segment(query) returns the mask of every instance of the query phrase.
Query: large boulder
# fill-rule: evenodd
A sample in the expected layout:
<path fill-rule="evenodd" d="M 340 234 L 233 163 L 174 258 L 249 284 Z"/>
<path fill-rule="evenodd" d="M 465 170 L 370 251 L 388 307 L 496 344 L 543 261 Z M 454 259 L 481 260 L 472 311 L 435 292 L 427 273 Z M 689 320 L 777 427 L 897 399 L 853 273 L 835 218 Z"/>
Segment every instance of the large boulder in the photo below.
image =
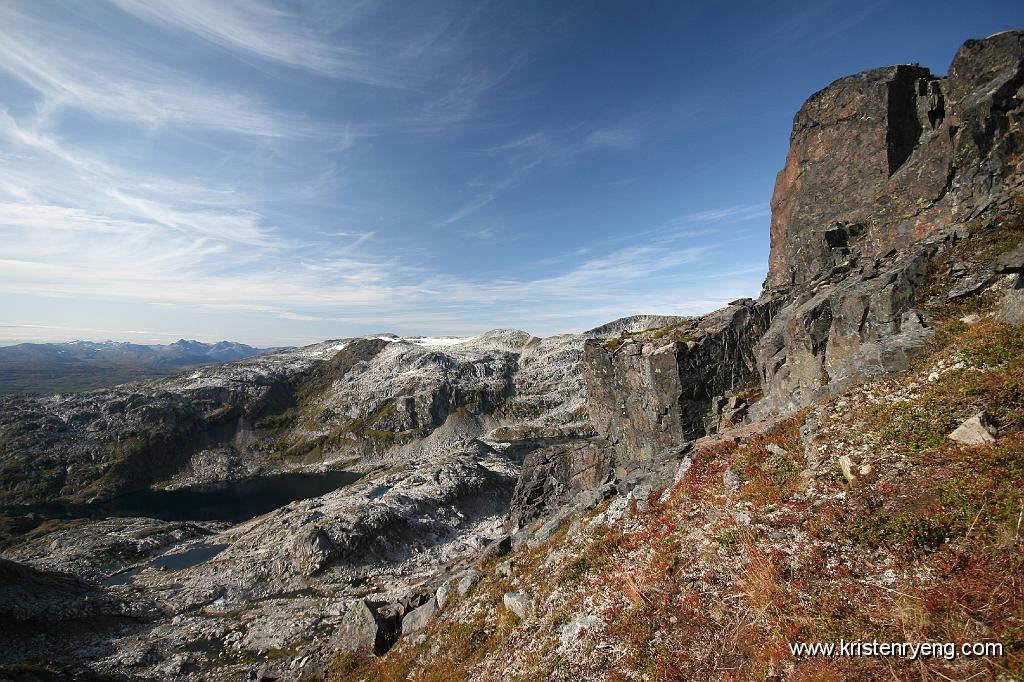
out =
<path fill-rule="evenodd" d="M 514 614 L 521 620 L 525 620 L 533 608 L 533 601 L 530 594 L 522 592 L 512 592 L 503 594 L 503 603 L 506 609 Z"/>
<path fill-rule="evenodd" d="M 545 513 L 569 502 L 581 491 L 595 489 L 605 482 L 613 470 L 615 454 L 603 439 L 593 438 L 538 447 L 527 454 L 523 461 L 522 470 L 513 495 L 510 512 L 510 522 L 513 530 L 523 527 Z"/>
<path fill-rule="evenodd" d="M 979 445 L 996 441 L 998 437 L 998 429 L 986 412 L 982 412 L 962 422 L 948 437 L 953 440 L 968 445 Z"/>
<path fill-rule="evenodd" d="M 299 573 L 305 576 L 310 576 L 319 570 L 338 554 L 338 549 L 327 533 L 319 527 L 315 527 L 300 533 L 293 544 L 292 556 Z"/>
<path fill-rule="evenodd" d="M 1012 288 L 1005 293 L 998 312 L 998 318 L 1002 321 L 1017 325 L 1024 324 L 1024 277 L 1019 275 Z"/>
<path fill-rule="evenodd" d="M 426 627 L 438 609 L 438 603 L 435 597 L 431 597 L 427 602 L 407 613 L 402 620 L 402 634 L 405 635 L 418 631 Z"/>
<path fill-rule="evenodd" d="M 350 604 L 334 637 L 334 645 L 339 651 L 381 655 L 391 648 L 401 631 L 401 615 L 384 605 L 376 604 L 363 600 L 356 600 Z"/>

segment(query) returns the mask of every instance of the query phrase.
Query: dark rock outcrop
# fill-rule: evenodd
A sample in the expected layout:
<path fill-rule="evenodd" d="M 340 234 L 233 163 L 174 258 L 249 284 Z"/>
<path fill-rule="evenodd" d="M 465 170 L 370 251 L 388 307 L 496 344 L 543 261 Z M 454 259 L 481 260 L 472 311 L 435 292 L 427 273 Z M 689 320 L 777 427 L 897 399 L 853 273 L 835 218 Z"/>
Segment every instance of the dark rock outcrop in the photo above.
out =
<path fill-rule="evenodd" d="M 614 453 L 601 438 L 593 438 L 539 447 L 527 454 L 523 461 L 522 470 L 513 495 L 510 512 L 510 522 L 512 530 L 517 530 L 543 515 L 571 501 L 579 492 L 596 488 L 606 481 L 614 465 Z"/>
<path fill-rule="evenodd" d="M 909 238 L 921 236 L 948 219 L 950 210 L 923 212 L 946 193 L 952 161 L 953 117 L 946 114 L 945 80 L 916 65 L 901 65 L 874 70 L 841 79 L 810 97 L 795 117 L 790 149 L 784 169 L 779 173 L 772 201 L 772 245 L 766 286 L 770 289 L 798 287 L 809 283 L 844 263 L 853 253 L 868 257 L 880 255 Z"/>
<path fill-rule="evenodd" d="M 0 679 L 32 680 L 45 679 L 123 679 L 119 676 L 95 676 L 86 668 L 80 668 L 76 659 L 87 649 L 93 656 L 113 650 L 112 642 L 119 629 L 155 620 L 160 612 L 153 605 L 112 594 L 69 573 L 42 569 L 0 558 L 0 630 L 3 634 L 0 650 Z M 25 651 L 41 650 L 47 653 L 46 658 L 31 666 L 20 666 Z"/>
<path fill-rule="evenodd" d="M 911 358 L 920 351 L 931 332 L 920 313 L 914 307 L 918 293 L 926 281 L 930 257 L 938 251 L 940 244 L 918 246 L 906 255 L 873 260 L 865 268 L 849 275 L 839 284 L 800 294 L 784 306 L 774 323 L 755 348 L 764 397 L 751 411 L 755 418 L 797 409 L 821 397 L 844 390 L 857 381 L 906 369 Z"/>
<path fill-rule="evenodd" d="M 585 376 L 587 383 L 587 406 L 594 426 L 614 447 L 620 462 L 648 460 L 663 450 L 680 447 L 684 442 L 705 435 L 706 419 L 715 397 L 757 384 L 756 362 L 753 352 L 756 341 L 771 322 L 777 303 L 771 299 L 760 304 L 746 298 L 714 313 L 638 334 L 626 335 L 610 341 L 590 340 L 585 347 Z"/>
<path fill-rule="evenodd" d="M 1011 166 L 1020 147 L 1021 88 L 1024 84 L 1024 31 L 1009 31 L 978 41 L 968 41 L 956 54 L 945 79 L 915 65 L 897 65 L 843 78 L 810 97 L 795 117 L 790 150 L 784 169 L 779 173 L 772 201 L 772 243 L 766 287 L 769 291 L 790 290 L 812 283 L 851 260 L 879 257 L 894 248 L 899 250 L 929 234 L 975 216 L 1001 197 L 1004 178 L 1016 172 Z"/>
<path fill-rule="evenodd" d="M 5 559 L 0 559 L 0 622 L 20 622 L 24 628 L 29 622 L 40 626 L 57 621 L 134 615 L 125 604 L 70 574 L 54 571 L 41 570 Z"/>
<path fill-rule="evenodd" d="M 1021 155 L 1024 143 L 1020 122 L 1024 113 L 1024 32 L 1014 31 L 967 43 L 956 53 L 947 78 L 936 78 L 918 67 L 890 67 L 839 80 L 810 98 L 795 119 L 790 155 L 778 179 L 773 199 L 772 244 L 765 297 L 784 297 L 786 305 L 756 350 L 765 399 L 752 411 L 755 417 L 787 411 L 849 387 L 854 382 L 905 369 L 930 332 L 927 317 L 918 310 L 935 258 L 969 231 L 969 221 L 991 221 L 998 211 L 1017 210 L 1013 202 L 1022 192 Z M 948 300 L 977 295 L 993 282 L 993 270 L 960 271 L 949 269 Z"/>

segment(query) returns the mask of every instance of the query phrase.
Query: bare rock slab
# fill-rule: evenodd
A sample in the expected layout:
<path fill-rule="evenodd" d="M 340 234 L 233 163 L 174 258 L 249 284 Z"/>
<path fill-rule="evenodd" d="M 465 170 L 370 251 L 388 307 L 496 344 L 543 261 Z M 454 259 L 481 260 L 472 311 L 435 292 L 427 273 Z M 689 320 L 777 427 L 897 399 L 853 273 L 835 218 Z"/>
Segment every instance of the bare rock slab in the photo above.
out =
<path fill-rule="evenodd" d="M 482 578 L 482 574 L 474 569 L 469 569 L 460 575 L 456 587 L 458 594 L 463 597 L 466 596 L 472 587 Z"/>
<path fill-rule="evenodd" d="M 1024 324 L 1024 275 L 1019 275 L 1013 287 L 1005 293 L 1000 307 L 997 316 L 1000 320 L 1010 324 L 1019 325 Z"/>
<path fill-rule="evenodd" d="M 521 592 L 504 593 L 503 600 L 504 606 L 522 620 L 532 611 L 533 605 L 531 595 Z"/>
<path fill-rule="evenodd" d="M 996 441 L 998 434 L 996 426 L 991 421 L 987 414 L 983 412 L 964 421 L 959 427 L 949 434 L 949 439 L 968 445 L 977 445 Z"/>
<path fill-rule="evenodd" d="M 496 565 L 495 570 L 496 575 L 501 578 L 510 578 L 513 573 L 513 561 L 510 559 Z"/>
<path fill-rule="evenodd" d="M 406 614 L 402 621 L 402 634 L 407 635 L 422 629 L 427 625 L 438 609 L 438 603 L 436 598 L 432 597 L 424 604 Z"/>
<path fill-rule="evenodd" d="M 582 614 L 574 617 L 568 622 L 562 625 L 559 630 L 559 638 L 563 650 L 570 648 L 588 632 L 597 631 L 604 628 L 605 622 L 599 617 L 592 614 Z"/>

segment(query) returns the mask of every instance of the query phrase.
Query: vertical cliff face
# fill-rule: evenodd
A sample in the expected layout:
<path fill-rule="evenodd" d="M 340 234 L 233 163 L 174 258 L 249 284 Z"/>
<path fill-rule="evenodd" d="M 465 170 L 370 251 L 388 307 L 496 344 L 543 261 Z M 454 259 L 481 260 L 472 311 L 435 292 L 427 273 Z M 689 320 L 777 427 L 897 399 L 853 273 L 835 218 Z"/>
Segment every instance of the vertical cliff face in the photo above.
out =
<path fill-rule="evenodd" d="M 765 295 L 786 300 L 782 312 L 756 349 L 765 399 L 752 413 L 761 416 L 793 409 L 873 376 L 904 370 L 930 334 L 928 315 L 921 308 L 925 285 L 936 276 L 935 258 L 977 229 L 993 223 L 999 215 L 1018 210 L 1013 200 L 1021 194 L 1021 152 L 1024 142 L 1020 126 L 1024 107 L 1024 32 L 1014 31 L 967 43 L 956 53 L 947 78 L 936 78 L 920 67 L 896 66 L 841 79 L 810 98 L 795 118 L 791 149 L 773 195 L 772 244 Z M 966 263 L 941 274 L 954 298 L 980 291 L 998 283 L 990 263 Z"/>
<path fill-rule="evenodd" d="M 896 235 L 908 235 L 918 228 L 895 219 L 923 203 L 932 203 L 945 192 L 950 161 L 950 125 L 945 116 L 944 82 L 922 67 L 902 65 L 878 69 L 841 79 L 811 97 L 795 117 L 790 150 L 784 169 L 778 175 L 772 202 L 771 247 L 768 288 L 783 288 L 803 285 L 839 263 L 855 249 L 868 256 L 889 250 Z"/>
<path fill-rule="evenodd" d="M 790 150 L 773 192 L 769 273 L 759 302 L 730 307 L 691 322 L 691 329 L 708 329 L 706 345 L 658 342 L 658 332 L 622 339 L 620 345 L 591 341 L 585 349 L 588 409 L 595 428 L 613 444 L 620 459 L 644 459 L 720 426 L 721 395 L 757 383 L 763 398 L 749 410 L 752 419 L 791 411 L 870 377 L 905 370 L 931 334 L 929 314 L 922 302 L 929 285 L 944 278 L 951 299 L 1005 285 L 988 262 L 939 263 L 943 254 L 965 238 L 987 239 L 978 229 L 998 223 L 997 216 L 1018 210 L 1015 200 L 1024 193 L 1021 153 L 1024 148 L 1024 31 L 1010 31 L 962 46 L 944 78 L 916 65 L 890 66 L 839 79 L 807 100 L 794 119 Z M 735 401 L 729 404 L 733 417 L 743 411 Z"/>
<path fill-rule="evenodd" d="M 838 80 L 808 99 L 794 119 L 790 151 L 783 170 L 779 173 L 772 200 L 771 248 L 766 286 L 769 290 L 788 290 L 809 284 L 852 256 L 877 257 L 949 225 L 954 220 L 978 214 L 1001 189 L 1005 170 L 1001 165 L 1017 142 L 1004 146 L 1006 137 L 1019 121 L 1022 78 L 1022 32 L 1014 30 L 979 41 L 968 41 L 957 53 L 945 79 L 918 66 L 902 65 L 878 69 Z"/>
<path fill-rule="evenodd" d="M 715 398 L 757 384 L 757 374 L 753 348 L 758 337 L 768 327 L 775 305 L 771 302 L 760 304 L 745 298 L 706 316 L 607 341 L 591 340 L 585 347 L 585 373 L 588 411 L 596 429 L 611 442 L 620 461 L 643 461 L 705 434 Z"/>

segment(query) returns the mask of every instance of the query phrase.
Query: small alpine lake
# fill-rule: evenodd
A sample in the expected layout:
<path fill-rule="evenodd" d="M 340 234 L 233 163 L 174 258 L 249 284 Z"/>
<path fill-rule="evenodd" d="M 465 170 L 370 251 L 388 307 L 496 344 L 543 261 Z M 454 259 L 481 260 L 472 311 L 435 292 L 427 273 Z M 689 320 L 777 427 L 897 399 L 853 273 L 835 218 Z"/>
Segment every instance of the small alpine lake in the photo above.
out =
<path fill-rule="evenodd" d="M 77 518 L 142 517 L 173 521 L 221 521 L 239 523 L 282 507 L 293 501 L 317 497 L 351 484 L 360 478 L 361 474 L 345 471 L 330 471 L 319 473 L 287 473 L 241 479 L 208 486 L 170 490 L 149 489 L 134 491 L 93 503 L 78 503 L 56 502 L 0 509 L 0 515 L 14 516 L 32 513 L 51 518 Z"/>

